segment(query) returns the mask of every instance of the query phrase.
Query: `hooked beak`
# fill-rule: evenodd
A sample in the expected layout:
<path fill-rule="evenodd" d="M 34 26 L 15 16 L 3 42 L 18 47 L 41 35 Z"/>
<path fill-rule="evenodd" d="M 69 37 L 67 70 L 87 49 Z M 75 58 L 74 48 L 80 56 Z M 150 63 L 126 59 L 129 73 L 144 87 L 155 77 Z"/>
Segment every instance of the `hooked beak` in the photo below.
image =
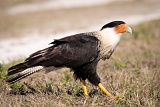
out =
<path fill-rule="evenodd" d="M 127 26 L 126 31 L 127 32 L 132 34 L 132 30 L 131 27 Z"/>

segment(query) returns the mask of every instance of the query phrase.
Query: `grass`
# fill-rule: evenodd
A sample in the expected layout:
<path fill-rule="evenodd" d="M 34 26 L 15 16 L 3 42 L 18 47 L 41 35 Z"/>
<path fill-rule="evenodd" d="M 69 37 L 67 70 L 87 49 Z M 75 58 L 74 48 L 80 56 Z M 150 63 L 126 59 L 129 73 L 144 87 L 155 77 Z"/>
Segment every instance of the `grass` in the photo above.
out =
<path fill-rule="evenodd" d="M 154 20 L 156 21 L 146 22 L 136 26 L 133 26 L 133 36 L 127 34 L 123 36 L 121 42 L 111 58 L 105 62 L 101 61 L 98 66 L 97 71 L 101 79 L 102 83 L 112 94 L 116 94 L 116 92 L 122 93 L 122 97 L 113 101 L 110 101 L 110 98 L 105 95 L 96 87 L 87 82 L 87 85 L 89 93 L 89 98 L 84 105 L 85 98 L 79 81 L 75 81 L 72 76 L 73 72 L 68 72 L 68 69 L 64 69 L 51 72 L 47 74 L 43 74 L 43 72 L 38 73 L 31 76 L 23 80 L 12 85 L 10 85 L 5 82 L 7 70 L 8 67 L 13 65 L 22 61 L 23 60 L 13 61 L 8 64 L 0 64 L 0 101 L 1 107 L 16 107 L 20 106 L 29 107 L 59 107 L 63 106 L 64 107 L 68 106 L 79 107 L 83 106 L 102 107 L 160 107 L 160 86 L 159 82 L 160 76 L 160 53 L 159 43 L 160 39 L 160 20 Z"/>

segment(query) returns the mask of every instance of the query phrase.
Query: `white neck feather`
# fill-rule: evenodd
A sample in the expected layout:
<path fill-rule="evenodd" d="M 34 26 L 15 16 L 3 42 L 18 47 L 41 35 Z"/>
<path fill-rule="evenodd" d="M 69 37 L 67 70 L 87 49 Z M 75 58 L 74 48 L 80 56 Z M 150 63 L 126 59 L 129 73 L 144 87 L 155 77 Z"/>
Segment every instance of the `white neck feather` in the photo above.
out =
<path fill-rule="evenodd" d="M 101 29 L 100 34 L 102 38 L 102 42 L 107 45 L 112 46 L 114 48 L 117 46 L 120 40 L 122 33 L 118 33 L 118 35 L 115 31 L 114 28 L 106 28 L 102 30 Z"/>

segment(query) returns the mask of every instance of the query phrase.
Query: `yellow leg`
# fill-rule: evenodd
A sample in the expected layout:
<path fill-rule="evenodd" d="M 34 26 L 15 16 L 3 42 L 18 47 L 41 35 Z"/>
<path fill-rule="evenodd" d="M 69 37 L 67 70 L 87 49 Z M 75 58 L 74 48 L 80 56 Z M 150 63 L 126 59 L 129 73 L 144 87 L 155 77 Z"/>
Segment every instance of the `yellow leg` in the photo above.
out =
<path fill-rule="evenodd" d="M 85 80 L 81 80 L 82 84 L 82 87 L 84 91 L 84 95 L 85 95 L 87 99 L 88 95 L 88 94 L 86 85 Z"/>
<path fill-rule="evenodd" d="M 98 87 L 108 96 L 113 98 L 111 99 L 115 99 L 121 96 L 120 94 L 115 95 L 117 96 L 112 96 L 103 86 L 100 82 L 98 85 Z"/>
<path fill-rule="evenodd" d="M 105 89 L 101 83 L 99 83 L 98 86 L 107 96 L 111 97 L 112 95 Z"/>

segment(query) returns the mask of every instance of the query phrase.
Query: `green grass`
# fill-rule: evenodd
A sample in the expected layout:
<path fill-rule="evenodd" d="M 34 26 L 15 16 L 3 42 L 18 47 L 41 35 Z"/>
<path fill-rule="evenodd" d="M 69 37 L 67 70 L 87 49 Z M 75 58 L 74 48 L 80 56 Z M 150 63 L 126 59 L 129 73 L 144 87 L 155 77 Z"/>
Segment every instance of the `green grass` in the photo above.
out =
<path fill-rule="evenodd" d="M 81 106 L 104 107 L 160 107 L 160 82 L 159 84 L 160 75 L 159 70 L 160 72 L 160 47 L 159 49 L 160 43 L 160 20 L 154 20 L 156 21 L 146 22 L 136 26 L 132 26 L 133 30 L 133 35 L 125 34 L 122 38 L 122 40 L 111 58 L 105 62 L 101 61 L 98 65 L 97 71 L 101 79 L 102 83 L 112 94 L 116 94 L 116 92 L 122 93 L 122 97 L 113 101 L 109 101 L 112 100 L 104 94 L 96 87 L 87 82 L 87 85 L 89 93 L 89 98 L 84 105 L 85 98 L 83 95 L 83 91 L 81 87 L 81 83 L 77 80 L 76 82 L 72 77 L 73 73 L 66 69 L 50 72 L 52 73 L 44 74 L 40 72 L 12 85 L 6 83 L 5 80 L 7 78 L 6 74 L 9 67 L 17 63 L 22 62 L 22 60 L 12 62 L 8 64 L 0 64 L 0 103 L 2 107 L 6 107 L 11 106 L 15 107 L 19 106 L 28 107 L 59 107 L 61 106 L 66 107 L 70 106 L 77 107 Z"/>

